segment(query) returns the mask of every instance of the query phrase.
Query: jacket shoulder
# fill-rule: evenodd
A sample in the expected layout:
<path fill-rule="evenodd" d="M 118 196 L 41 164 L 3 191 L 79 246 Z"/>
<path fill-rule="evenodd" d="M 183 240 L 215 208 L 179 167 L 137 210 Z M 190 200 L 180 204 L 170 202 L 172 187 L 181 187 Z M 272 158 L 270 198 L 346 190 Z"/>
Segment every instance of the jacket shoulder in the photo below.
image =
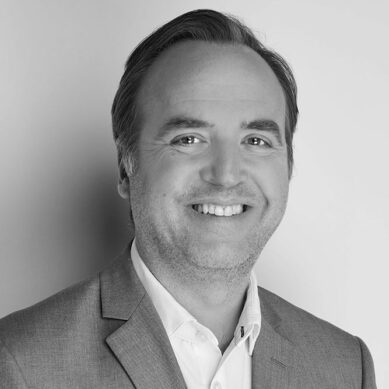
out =
<path fill-rule="evenodd" d="M 264 316 L 270 320 L 275 320 L 279 322 L 280 326 L 287 335 L 290 340 L 298 343 L 303 342 L 309 338 L 313 338 L 331 340 L 335 342 L 341 341 L 343 346 L 347 345 L 353 349 L 357 344 L 355 336 L 350 334 L 336 326 L 300 308 L 277 295 L 259 286 L 258 290 Z"/>
<path fill-rule="evenodd" d="M 78 326 L 87 321 L 89 317 L 99 311 L 100 298 L 99 285 L 99 277 L 95 276 L 67 288 L 30 307 L 14 312 L 0 320 L 0 339 L 7 348 L 11 350 L 19 346 L 25 348 L 28 344 L 37 343 L 44 339 L 46 343 L 50 339 L 59 339 L 63 337 L 64 330 L 71 331 L 73 326 Z"/>
<path fill-rule="evenodd" d="M 258 287 L 262 312 L 264 319 L 273 324 L 273 328 L 291 343 L 298 348 L 305 361 L 304 366 L 312 371 L 319 372 L 324 377 L 331 372 L 327 378 L 329 382 L 341 377 L 345 378 L 350 377 L 357 380 L 359 387 L 368 388 L 376 388 L 373 360 L 367 347 L 363 341 L 357 337 L 324 320 L 319 318 L 287 301 L 268 290 Z M 341 383 L 335 387 L 343 387 Z"/>
<path fill-rule="evenodd" d="M 127 377 L 109 348 L 105 339 L 123 324 L 123 320 L 104 316 L 102 308 L 102 275 L 109 272 L 114 266 L 115 260 L 96 275 L 59 292 L 52 296 L 30 307 L 11 314 L 0 320 L 0 387 L 20 388 L 25 387 L 43 388 L 76 387 L 109 387 L 107 381 L 127 382 Z M 115 280 L 110 280 L 111 286 L 115 286 Z"/>

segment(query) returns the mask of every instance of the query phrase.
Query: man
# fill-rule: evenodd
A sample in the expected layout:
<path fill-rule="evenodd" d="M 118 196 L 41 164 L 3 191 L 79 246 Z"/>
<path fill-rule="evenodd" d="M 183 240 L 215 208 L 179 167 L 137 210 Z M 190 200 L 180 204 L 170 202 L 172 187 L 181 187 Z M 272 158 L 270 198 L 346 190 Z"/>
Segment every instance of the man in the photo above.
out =
<path fill-rule="evenodd" d="M 129 58 L 112 109 L 114 135 L 118 149 L 120 178 L 119 193 L 130 202 L 135 238 L 126 251 L 105 271 L 34 306 L 6 317 L 0 323 L 0 382 L 4 388 L 363 388 L 375 388 L 374 369 L 369 351 L 361 340 L 297 308 L 264 289 L 257 289 L 253 267 L 262 249 L 282 219 L 287 201 L 289 181 L 293 164 L 292 139 L 297 119 L 296 89 L 292 73 L 283 59 L 260 44 L 249 30 L 235 19 L 213 11 L 199 10 L 182 15 L 160 28 L 138 46 Z"/>

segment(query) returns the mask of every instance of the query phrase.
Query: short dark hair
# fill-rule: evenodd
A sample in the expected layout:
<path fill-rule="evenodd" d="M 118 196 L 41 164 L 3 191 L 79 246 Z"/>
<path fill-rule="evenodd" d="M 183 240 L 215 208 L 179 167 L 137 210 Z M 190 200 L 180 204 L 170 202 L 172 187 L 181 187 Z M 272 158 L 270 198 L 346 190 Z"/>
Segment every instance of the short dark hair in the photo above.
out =
<path fill-rule="evenodd" d="M 283 89 L 287 108 L 285 128 L 285 134 L 288 157 L 289 175 L 291 175 L 293 164 L 293 153 L 292 142 L 298 117 L 297 96 L 297 86 L 292 72 L 286 61 L 278 54 L 267 48 L 257 39 L 252 31 L 235 17 L 212 10 L 201 9 L 188 12 L 163 25 L 142 41 L 131 54 L 126 62 L 125 71 L 122 77 L 112 105 L 112 119 L 114 139 L 118 150 L 118 158 L 121 169 L 129 160 L 130 168 L 134 168 L 137 145 L 140 129 L 140 117 L 137 105 L 137 96 L 140 90 L 145 75 L 150 67 L 162 52 L 176 43 L 187 40 L 191 40 L 225 44 L 226 43 L 243 45 L 249 47 L 264 59 L 274 72 Z"/>

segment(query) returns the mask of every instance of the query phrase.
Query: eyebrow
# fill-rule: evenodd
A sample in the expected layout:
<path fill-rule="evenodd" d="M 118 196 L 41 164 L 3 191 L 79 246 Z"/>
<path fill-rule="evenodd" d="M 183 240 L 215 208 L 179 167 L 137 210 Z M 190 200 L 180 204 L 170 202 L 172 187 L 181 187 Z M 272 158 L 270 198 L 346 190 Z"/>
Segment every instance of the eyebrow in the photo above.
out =
<path fill-rule="evenodd" d="M 184 116 L 177 116 L 170 119 L 165 123 L 162 126 L 158 131 L 158 137 L 161 137 L 172 131 L 179 129 L 192 128 L 210 128 L 215 126 L 208 122 L 201 120 Z"/>
<path fill-rule="evenodd" d="M 275 121 L 266 119 L 258 119 L 260 120 L 256 120 L 249 122 L 244 122 L 241 124 L 241 128 L 244 129 L 250 129 L 267 132 L 271 133 L 276 138 L 277 142 L 281 145 L 283 145 L 283 141 L 281 133 L 281 131 L 278 125 Z"/>
<path fill-rule="evenodd" d="M 171 118 L 166 122 L 162 126 L 158 131 L 158 137 L 161 137 L 172 131 L 179 129 L 183 129 L 206 128 L 211 128 L 215 125 L 206 121 L 194 118 L 183 116 L 176 116 Z M 271 133 L 276 139 L 279 144 L 283 145 L 282 135 L 280 129 L 278 125 L 275 121 L 267 119 L 258 119 L 248 122 L 242 122 L 240 126 L 242 130 L 256 130 Z"/>

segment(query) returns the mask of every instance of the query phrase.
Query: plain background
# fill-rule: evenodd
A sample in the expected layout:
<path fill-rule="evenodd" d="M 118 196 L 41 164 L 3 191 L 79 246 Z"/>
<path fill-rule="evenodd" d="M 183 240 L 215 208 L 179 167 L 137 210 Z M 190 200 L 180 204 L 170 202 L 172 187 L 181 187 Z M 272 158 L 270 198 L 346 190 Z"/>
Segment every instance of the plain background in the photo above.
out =
<path fill-rule="evenodd" d="M 388 88 L 388 6 L 386 1 L 266 1 L 164 1 L 19 1 L 1 1 L 0 22 L 0 160 L 1 164 L 0 241 L 0 317 L 36 302 L 100 269 L 122 250 L 129 238 L 127 223 L 128 206 L 116 193 L 116 155 L 111 133 L 110 106 L 127 57 L 136 44 L 158 26 L 181 13 L 196 8 L 212 8 L 237 15 L 255 30 L 264 43 L 280 52 L 292 65 L 299 88 L 299 105 L 301 113 L 295 140 L 295 169 L 291 183 L 289 206 L 283 222 L 263 253 L 256 268 L 259 283 L 299 306 L 364 339 L 373 354 L 379 388 L 389 387 L 388 331 L 389 327 L 388 300 L 389 177 Z"/>

